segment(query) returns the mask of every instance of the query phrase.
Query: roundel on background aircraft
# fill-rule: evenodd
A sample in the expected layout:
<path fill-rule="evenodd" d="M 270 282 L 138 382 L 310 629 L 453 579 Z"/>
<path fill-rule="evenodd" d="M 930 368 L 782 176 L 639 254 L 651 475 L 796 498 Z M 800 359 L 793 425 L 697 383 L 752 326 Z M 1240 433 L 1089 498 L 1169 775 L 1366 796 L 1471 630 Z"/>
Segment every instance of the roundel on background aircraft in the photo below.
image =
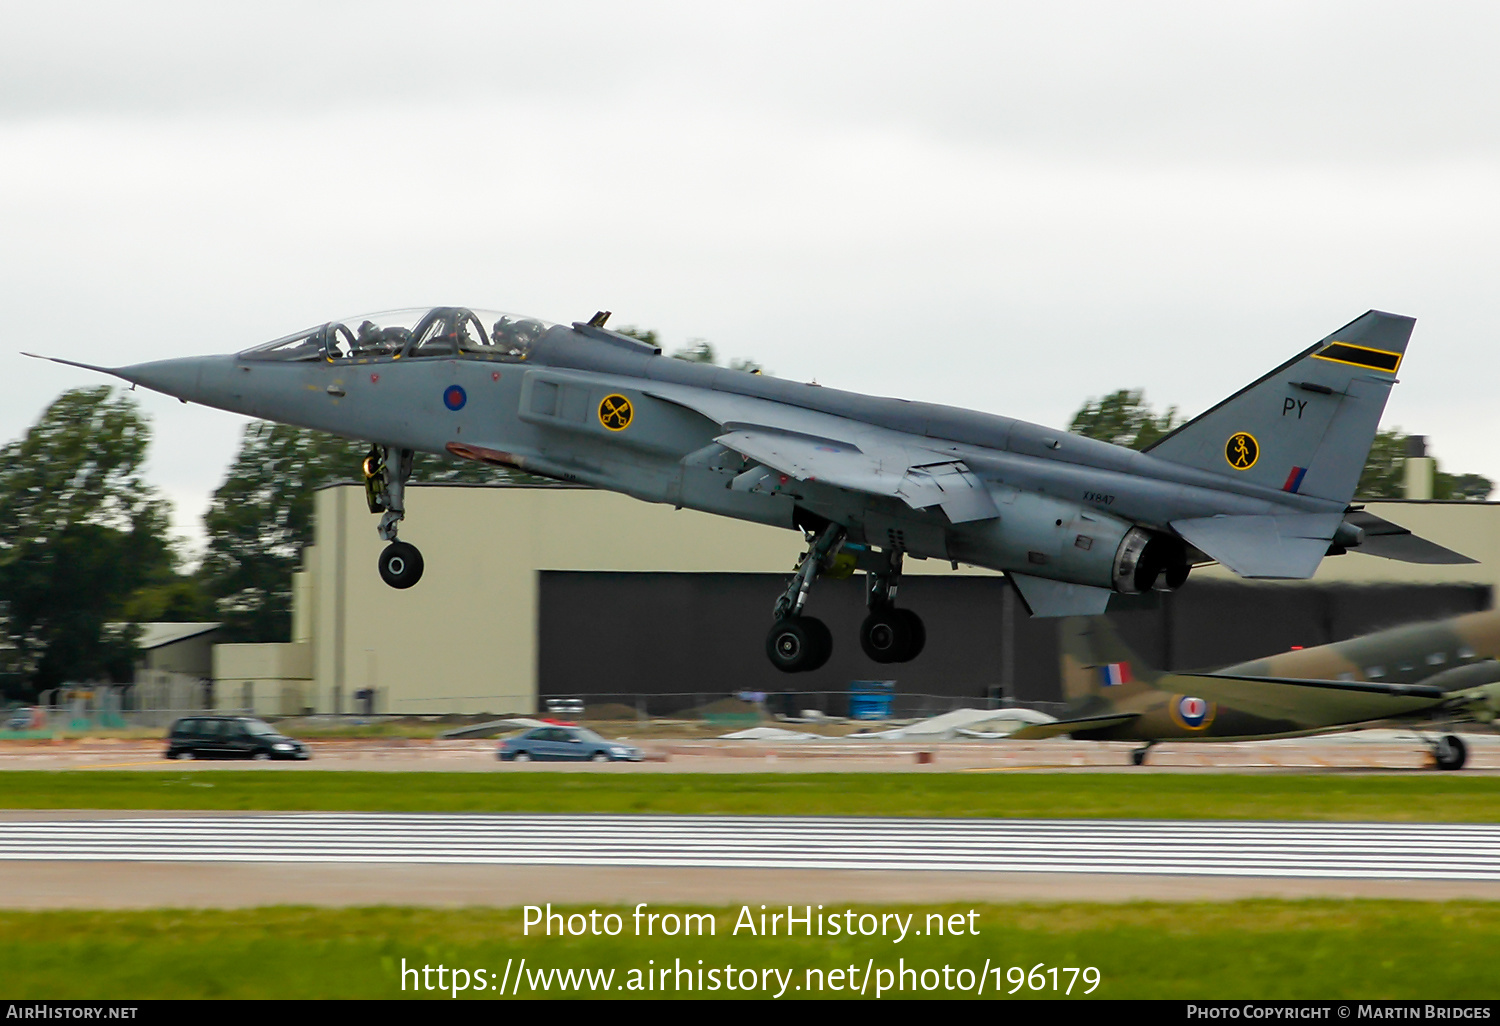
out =
<path fill-rule="evenodd" d="M 465 406 L 467 398 L 465 390 L 456 383 L 447 387 L 443 394 L 443 400 L 446 407 L 452 411 L 459 411 Z"/>
<path fill-rule="evenodd" d="M 1203 730 L 1212 720 L 1214 708 L 1212 704 L 1203 699 L 1192 696 L 1174 696 L 1171 708 L 1174 720 L 1181 726 L 1190 730 Z"/>

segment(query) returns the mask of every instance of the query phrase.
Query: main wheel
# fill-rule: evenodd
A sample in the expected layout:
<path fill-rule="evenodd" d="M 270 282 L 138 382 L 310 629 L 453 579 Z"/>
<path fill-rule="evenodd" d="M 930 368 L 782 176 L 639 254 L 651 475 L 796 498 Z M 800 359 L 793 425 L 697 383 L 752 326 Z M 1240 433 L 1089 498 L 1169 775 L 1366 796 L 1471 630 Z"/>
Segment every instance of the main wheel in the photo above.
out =
<path fill-rule="evenodd" d="M 1143 747 L 1132 751 L 1131 756 L 1133 765 L 1137 766 L 1141 766 L 1146 764 L 1149 748 Z"/>
<path fill-rule="evenodd" d="M 399 589 L 410 588 L 421 579 L 424 568 L 422 556 L 416 547 L 408 543 L 396 541 L 388 545 L 381 553 L 378 564 L 380 576 L 388 586 Z"/>
<path fill-rule="evenodd" d="M 1465 765 L 1467 752 L 1465 743 L 1458 736 L 1450 734 L 1440 738 L 1434 749 L 1434 754 L 1437 766 L 1441 770 L 1459 770 Z"/>
<path fill-rule="evenodd" d="M 926 638 L 925 626 L 921 618 L 915 613 L 908 609 L 900 609 L 900 613 L 907 621 L 911 639 L 910 648 L 903 662 L 913 660 L 921 653 L 925 646 Z"/>
<path fill-rule="evenodd" d="M 907 611 L 890 606 L 882 606 L 872 610 L 861 625 L 860 640 L 862 649 L 871 660 L 883 664 L 903 662 L 911 658 L 913 647 L 913 621 L 917 619 Z"/>
<path fill-rule="evenodd" d="M 769 659 L 776 668 L 787 673 L 808 672 L 822 667 L 831 655 L 832 638 L 827 626 L 815 618 L 799 616 L 777 621 L 767 636 L 766 649 Z"/>

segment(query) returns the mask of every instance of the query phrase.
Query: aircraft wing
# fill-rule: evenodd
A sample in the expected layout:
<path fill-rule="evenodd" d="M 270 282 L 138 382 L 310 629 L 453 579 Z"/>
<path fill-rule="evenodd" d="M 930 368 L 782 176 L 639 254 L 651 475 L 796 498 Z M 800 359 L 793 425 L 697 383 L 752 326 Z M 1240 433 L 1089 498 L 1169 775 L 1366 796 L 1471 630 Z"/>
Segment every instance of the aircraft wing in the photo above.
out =
<path fill-rule="evenodd" d="M 1364 532 L 1364 541 L 1351 551 L 1417 564 L 1472 564 L 1478 561 L 1415 535 L 1410 531 L 1362 509 L 1346 514 L 1344 520 Z"/>
<path fill-rule="evenodd" d="M 789 478 L 826 484 L 867 494 L 898 498 L 915 510 L 939 505 L 954 524 L 997 517 L 999 512 L 983 481 L 969 466 L 949 452 L 922 444 L 925 440 L 824 413 L 727 392 L 686 391 L 663 387 L 645 393 L 653 398 L 682 406 L 718 423 L 725 430 L 715 441 Z"/>
<path fill-rule="evenodd" d="M 1364 722 L 1400 716 L 1439 705 L 1450 696 L 1440 688 L 1418 684 L 1392 684 L 1206 674 L 1174 674 L 1159 683 L 1162 688 L 1182 689 L 1198 697 L 1253 714 L 1270 718 L 1294 720 L 1310 728 Z"/>
<path fill-rule="evenodd" d="M 715 439 L 718 443 L 789 477 L 804 481 L 820 481 L 855 490 L 894 496 L 905 471 L 904 467 L 887 469 L 880 453 L 868 453 L 852 442 L 797 433 L 745 428 L 726 432 Z"/>
<path fill-rule="evenodd" d="M 1099 729 L 1126 724 L 1138 718 L 1139 713 L 1114 713 L 1088 717 L 1058 720 L 1042 724 L 1027 725 L 1007 736 L 1011 739 L 1026 740 L 1041 740 L 1075 732 Z"/>
<path fill-rule="evenodd" d="M 809 482 L 819 482 L 863 493 L 899 498 L 915 510 L 939 505 L 954 523 L 997 517 L 999 513 L 982 480 L 960 460 L 946 459 L 934 452 L 863 439 L 859 443 L 764 427 L 737 426 L 714 439 L 722 445 L 791 478 Z"/>

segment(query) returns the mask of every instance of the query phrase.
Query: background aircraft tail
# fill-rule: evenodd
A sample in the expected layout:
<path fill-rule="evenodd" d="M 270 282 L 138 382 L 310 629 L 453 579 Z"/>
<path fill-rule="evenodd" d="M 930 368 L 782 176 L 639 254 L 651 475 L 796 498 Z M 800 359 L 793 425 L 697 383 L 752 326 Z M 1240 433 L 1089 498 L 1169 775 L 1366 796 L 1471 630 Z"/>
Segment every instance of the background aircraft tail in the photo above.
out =
<path fill-rule="evenodd" d="M 1155 443 L 1146 451 L 1158 458 L 1204 470 L 1250 484 L 1342 502 L 1352 498 L 1414 325 L 1414 319 L 1371 310 Z"/>
<path fill-rule="evenodd" d="M 1154 682 L 1161 676 L 1160 672 L 1144 663 L 1122 640 L 1111 623 L 1103 616 L 1066 618 L 1059 626 L 1062 685 L 1065 699 L 1071 704 L 1090 698 L 1120 698 L 1154 689 Z"/>

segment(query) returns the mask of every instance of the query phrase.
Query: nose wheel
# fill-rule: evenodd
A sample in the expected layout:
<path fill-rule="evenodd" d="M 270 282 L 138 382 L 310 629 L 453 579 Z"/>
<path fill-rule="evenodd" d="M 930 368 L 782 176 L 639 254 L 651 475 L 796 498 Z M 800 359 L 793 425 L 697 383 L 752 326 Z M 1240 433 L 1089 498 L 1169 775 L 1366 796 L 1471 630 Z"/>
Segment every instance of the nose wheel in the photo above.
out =
<path fill-rule="evenodd" d="M 410 588 L 420 580 L 424 570 L 424 562 L 419 550 L 415 546 L 405 542 L 395 541 L 388 545 L 379 556 L 378 567 L 381 578 L 389 586 L 399 589 Z"/>
<path fill-rule="evenodd" d="M 390 543 L 380 554 L 378 568 L 382 580 L 392 588 L 408 589 L 420 581 L 424 568 L 422 556 L 414 545 L 397 540 L 398 527 L 404 516 L 404 489 L 412 471 L 414 452 L 410 450 L 394 450 L 374 444 L 362 464 L 367 502 L 371 513 L 383 513 L 378 529 L 379 535 Z"/>

